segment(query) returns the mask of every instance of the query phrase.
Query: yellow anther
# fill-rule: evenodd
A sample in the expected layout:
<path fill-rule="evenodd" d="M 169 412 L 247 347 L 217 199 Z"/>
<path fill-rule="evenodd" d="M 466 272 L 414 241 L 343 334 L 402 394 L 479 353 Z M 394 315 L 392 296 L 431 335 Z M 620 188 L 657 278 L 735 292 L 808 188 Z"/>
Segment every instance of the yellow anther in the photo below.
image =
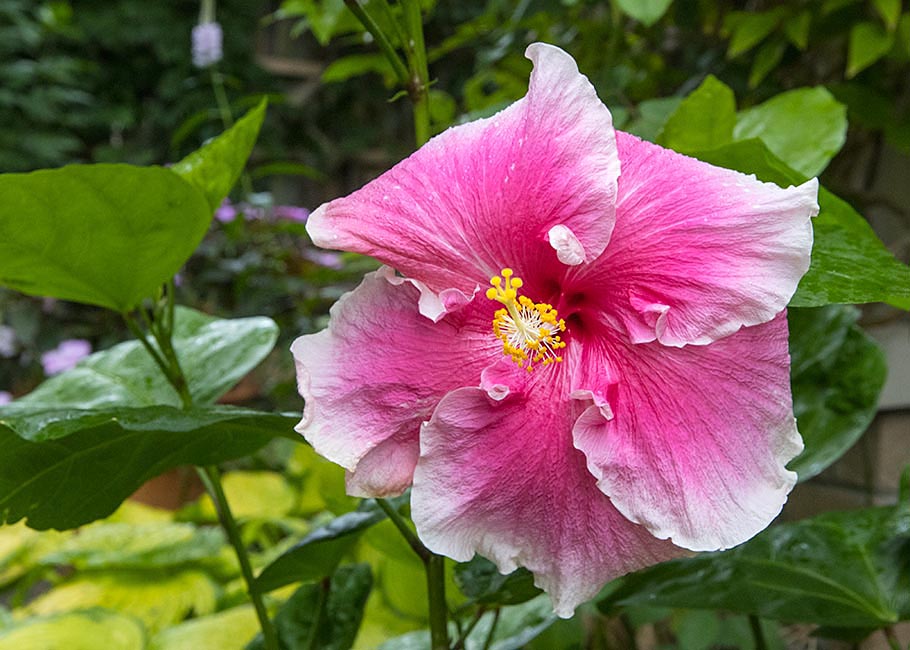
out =
<path fill-rule="evenodd" d="M 555 353 L 567 344 L 561 340 L 559 333 L 565 331 L 565 322 L 559 318 L 555 310 L 549 303 L 535 303 L 526 296 L 519 296 L 517 290 L 524 286 L 521 278 L 515 277 L 512 268 L 503 268 L 500 276 L 493 276 L 490 281 L 491 288 L 486 291 L 487 298 L 501 303 L 505 307 L 495 312 L 492 326 L 493 334 L 503 342 L 503 354 L 511 358 L 518 366 L 531 372 L 534 363 L 540 362 L 544 365 L 561 362 L 563 358 Z"/>

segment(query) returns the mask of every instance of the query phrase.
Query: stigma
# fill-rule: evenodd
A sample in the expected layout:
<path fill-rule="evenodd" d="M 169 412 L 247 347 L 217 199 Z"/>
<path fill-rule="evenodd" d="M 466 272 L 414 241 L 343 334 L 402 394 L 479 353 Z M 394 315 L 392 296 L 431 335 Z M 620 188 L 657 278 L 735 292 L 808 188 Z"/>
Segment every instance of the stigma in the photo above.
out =
<path fill-rule="evenodd" d="M 493 334 L 503 342 L 503 353 L 514 361 L 520 367 L 532 372 L 535 363 L 546 365 L 563 361 L 558 352 L 567 345 L 558 334 L 565 331 L 565 323 L 549 303 L 535 303 L 526 296 L 518 295 L 518 291 L 523 285 L 522 280 L 514 275 L 511 268 L 503 268 L 500 276 L 493 276 L 490 281 L 491 286 L 486 293 L 487 298 L 501 303 L 503 307 L 495 312 L 492 324 Z"/>

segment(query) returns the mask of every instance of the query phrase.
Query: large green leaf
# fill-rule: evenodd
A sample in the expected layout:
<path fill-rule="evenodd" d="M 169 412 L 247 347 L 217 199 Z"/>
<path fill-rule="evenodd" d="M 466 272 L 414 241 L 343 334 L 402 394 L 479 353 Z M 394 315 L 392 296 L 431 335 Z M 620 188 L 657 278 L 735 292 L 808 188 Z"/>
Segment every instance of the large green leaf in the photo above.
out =
<path fill-rule="evenodd" d="M 331 575 L 342 558 L 352 548 L 358 537 L 363 531 L 385 519 L 387 515 L 372 501 L 365 501 L 357 511 L 346 513 L 307 534 L 301 541 L 284 553 L 262 571 L 256 582 L 260 591 L 267 592 L 298 581 L 316 580 Z M 392 507 L 400 507 L 404 502 L 405 497 L 390 501 Z"/>
<path fill-rule="evenodd" d="M 878 628 L 910 617 L 910 505 L 904 502 L 901 506 L 824 514 L 809 520 L 771 527 L 754 539 L 732 550 L 664 563 L 620 579 L 613 590 L 599 605 L 604 611 L 626 605 L 640 605 L 730 610 L 778 620 L 840 627 Z"/>
<path fill-rule="evenodd" d="M 80 363 L 76 368 L 47 380 L 31 393 L 2 408 L 0 412 L 71 407 L 75 409 L 95 409 L 119 406 L 181 405 L 179 397 L 139 341 L 129 341 L 92 355 Z M 220 320 L 187 308 L 176 308 L 173 342 L 195 403 L 210 404 L 220 397 L 253 368 L 272 350 L 278 334 L 277 324 L 265 317 Z"/>
<path fill-rule="evenodd" d="M 671 148 L 682 153 L 690 153 L 706 149 L 712 149 L 726 144 L 732 140 L 736 114 L 735 98 L 732 90 L 712 75 L 709 75 L 700 86 L 683 100 L 666 122 L 657 140 L 658 144 Z"/>
<path fill-rule="evenodd" d="M 90 410 L 4 411 L 0 416 L 0 521 L 11 523 L 27 516 L 29 526 L 39 529 L 76 527 L 108 515 L 128 496 L 147 480 L 173 467 L 189 464 L 210 465 L 245 456 L 252 453 L 278 435 L 290 435 L 293 418 L 230 407 L 208 407 L 185 411 L 169 406 L 139 408 L 118 407 Z"/>
<path fill-rule="evenodd" d="M 348 650 L 353 644 L 362 620 L 364 608 L 372 586 L 372 576 L 369 564 L 355 564 L 339 568 L 329 579 L 317 584 L 307 584 L 300 587 L 280 609 L 275 617 L 275 626 L 281 650 L 292 650 L 318 648 L 322 650 Z M 263 637 L 259 636 L 248 646 L 249 650 L 263 650 Z"/>
<path fill-rule="evenodd" d="M 811 268 L 803 278 L 789 305 L 803 307 L 821 306 L 834 303 L 861 303 L 883 301 L 905 308 L 910 307 L 910 268 L 896 260 L 862 217 L 846 203 L 823 188 L 819 189 L 820 214 L 813 219 L 814 239 Z M 698 152 L 698 157 L 710 163 L 756 175 L 759 179 L 783 186 L 794 185 L 804 182 L 805 177 L 791 169 L 777 157 L 758 139 L 739 141 L 710 151 Z"/>
<path fill-rule="evenodd" d="M 775 155 L 795 170 L 807 176 L 817 176 L 845 143 L 847 127 L 846 108 L 823 87 L 799 89 L 782 93 L 757 106 L 740 112 L 736 119 L 734 137 L 738 140 L 760 138 Z"/>
<path fill-rule="evenodd" d="M 169 169 L 104 164 L 66 167 L 23 174 L 0 174 L 0 284 L 32 295 L 49 296 L 125 311 L 130 310 L 176 273 L 197 246 L 211 221 L 212 211 L 199 191 Z"/>
<path fill-rule="evenodd" d="M 180 161 L 173 165 L 171 169 L 200 190 L 206 196 L 211 212 L 219 206 L 238 180 L 255 143 L 265 115 L 267 103 L 264 99 L 229 129 Z"/>
<path fill-rule="evenodd" d="M 797 472 L 801 481 L 816 475 L 836 460 L 854 444 L 868 427 L 876 412 L 879 397 L 887 371 L 886 359 L 877 344 L 855 324 L 860 312 L 852 307 L 834 305 L 818 309 L 791 308 L 788 313 L 790 332 L 791 376 L 795 413 L 806 448 L 788 467 Z"/>

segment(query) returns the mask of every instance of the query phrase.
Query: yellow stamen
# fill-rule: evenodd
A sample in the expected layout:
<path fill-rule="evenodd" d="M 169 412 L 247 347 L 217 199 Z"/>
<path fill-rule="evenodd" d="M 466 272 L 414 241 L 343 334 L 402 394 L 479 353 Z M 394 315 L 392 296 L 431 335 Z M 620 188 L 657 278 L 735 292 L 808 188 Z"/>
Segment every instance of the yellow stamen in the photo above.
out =
<path fill-rule="evenodd" d="M 524 286 L 521 278 L 514 276 L 511 268 L 503 268 L 500 276 L 493 276 L 490 281 L 491 287 L 485 292 L 488 299 L 500 302 L 506 308 L 495 311 L 492 327 L 494 333 L 503 343 L 503 353 L 514 361 L 520 367 L 525 368 L 530 372 L 533 368 L 533 363 L 539 362 L 546 365 L 563 361 L 558 352 L 567 345 L 560 339 L 559 332 L 565 331 L 565 322 L 559 318 L 555 309 L 547 303 L 535 303 L 525 296 L 519 296 L 517 290 Z"/>

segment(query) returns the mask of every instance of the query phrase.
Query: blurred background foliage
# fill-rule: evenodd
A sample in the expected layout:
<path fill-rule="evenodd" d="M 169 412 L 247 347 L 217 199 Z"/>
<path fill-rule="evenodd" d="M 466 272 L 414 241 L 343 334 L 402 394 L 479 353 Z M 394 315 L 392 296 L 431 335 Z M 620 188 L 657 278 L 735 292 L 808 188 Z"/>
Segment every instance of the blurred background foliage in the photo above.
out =
<path fill-rule="evenodd" d="M 0 0 L 0 171 L 12 172 L 83 162 L 170 164 L 225 128 L 225 114 L 212 89 L 222 85 L 234 118 L 267 96 L 271 107 L 244 181 L 220 211 L 208 235 L 180 275 L 180 302 L 220 316 L 266 315 L 279 322 L 281 335 L 275 354 L 227 397 L 229 401 L 280 410 L 299 411 L 287 347 L 292 338 L 324 326 L 329 306 L 376 263 L 354 255 L 326 255 L 308 244 L 304 211 L 356 188 L 414 150 L 410 106 L 394 89 L 392 70 L 342 0 L 220 0 L 216 15 L 224 30 L 224 59 L 213 69 L 193 68 L 189 33 L 200 17 L 196 0 L 157 3 L 144 0 Z M 731 100 L 716 79 L 732 89 L 740 116 L 730 125 L 737 140 L 766 129 L 766 114 L 793 131 L 807 130 L 807 149 L 823 152 L 797 171 L 820 175 L 825 186 L 872 219 L 886 243 L 904 262 L 910 259 L 909 204 L 880 191 L 885 167 L 910 177 L 910 11 L 901 0 L 797 0 L 793 2 L 704 0 L 425 0 L 431 79 L 431 117 L 434 131 L 496 112 L 525 93 L 531 65 L 522 52 L 531 41 L 551 42 L 571 52 L 612 111 L 617 126 L 652 141 L 686 143 L 672 117 L 693 90 L 711 106 Z M 68 639 L 93 639 L 84 648 L 241 648 L 257 629 L 233 556 L 214 523 L 212 506 L 187 479 L 182 508 L 172 512 L 128 502 L 113 516 L 75 532 L 39 533 L 17 524 L 0 531 L 0 649 L 39 647 L 63 628 Z M 608 620 L 591 605 L 573 620 L 556 623 L 523 574 L 499 585 L 483 563 L 451 572 L 450 606 L 477 624 L 465 647 L 532 648 L 645 647 L 707 648 L 803 647 L 808 631 L 738 614 L 635 604 Z M 344 494 L 342 471 L 287 441 L 280 441 L 234 466 L 224 482 L 258 566 L 264 567 L 307 533 L 358 507 Z M 342 550 L 352 560 L 371 563 L 371 575 L 352 564 L 337 587 L 364 622 L 357 647 L 370 648 L 425 626 L 422 567 L 385 521 L 363 534 L 356 528 Z M 101 350 L 127 337 L 116 314 L 59 301 L 34 299 L 0 289 L 0 390 L 24 395 L 44 379 L 41 355 L 66 339 L 85 339 Z M 315 624 L 293 616 L 315 594 L 283 585 L 271 592 L 270 606 L 285 630 L 311 630 Z M 786 91 L 813 86 L 812 103 L 787 101 Z M 846 135 L 832 127 L 813 132 L 814 122 L 840 123 L 845 112 L 850 121 Z M 488 646 L 482 645 L 501 604 L 509 604 Z M 423 647 L 422 637 L 411 637 L 387 648 Z M 875 396 L 862 405 L 871 414 Z M 290 597 L 299 607 L 281 609 Z"/>

